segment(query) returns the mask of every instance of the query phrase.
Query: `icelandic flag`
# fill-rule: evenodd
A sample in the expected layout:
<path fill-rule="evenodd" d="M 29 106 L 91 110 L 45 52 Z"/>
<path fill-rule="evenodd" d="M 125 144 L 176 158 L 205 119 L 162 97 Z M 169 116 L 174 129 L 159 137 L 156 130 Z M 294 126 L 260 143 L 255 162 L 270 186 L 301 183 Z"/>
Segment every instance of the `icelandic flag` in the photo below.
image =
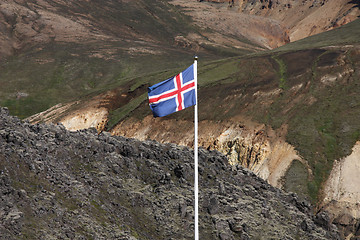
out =
<path fill-rule="evenodd" d="M 175 112 L 179 111 L 196 104 L 196 100 L 194 68 L 194 64 L 176 76 L 154 85 L 148 88 L 148 94 L 150 107 L 153 113 L 154 117 L 162 117 Z"/>

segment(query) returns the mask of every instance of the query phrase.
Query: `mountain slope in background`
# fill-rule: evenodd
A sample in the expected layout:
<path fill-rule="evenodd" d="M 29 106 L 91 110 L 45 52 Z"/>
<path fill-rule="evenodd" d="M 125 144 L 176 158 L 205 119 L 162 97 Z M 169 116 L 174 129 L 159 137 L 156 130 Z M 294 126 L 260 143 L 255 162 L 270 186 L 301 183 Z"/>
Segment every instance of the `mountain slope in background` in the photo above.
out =
<path fill-rule="evenodd" d="M 112 1 L 48 1 L 35 1 L 7 0 L 0 3 L 0 83 L 7 90 L 0 91 L 0 104 L 9 107 L 11 112 L 23 118 L 47 109 L 59 103 L 69 102 L 85 95 L 97 93 L 107 88 L 126 85 L 130 78 L 144 74 L 187 65 L 187 60 L 195 54 L 200 54 L 203 60 L 212 60 L 255 52 L 284 45 L 291 40 L 289 33 L 290 29 L 297 30 L 296 26 L 288 26 L 290 16 L 301 16 L 303 20 L 315 10 L 321 13 L 323 8 L 329 5 L 328 9 L 335 9 L 331 16 L 340 19 L 345 16 L 351 20 L 357 15 L 356 3 L 342 1 L 336 8 L 329 2 L 322 6 L 315 1 L 306 1 L 305 5 L 296 5 L 297 0 L 292 2 L 293 7 L 289 8 L 284 4 L 272 4 L 273 9 L 267 13 L 255 11 L 259 8 L 265 11 L 265 7 L 259 5 L 260 1 L 244 1 L 241 8 L 229 8 L 228 3 L 212 3 L 178 0 L 170 1 L 160 0 Z M 312 19 L 320 25 L 314 33 L 328 29 L 322 22 Z M 275 15 L 280 12 L 286 14 L 282 17 Z M 303 9 L 296 12 L 296 8 Z"/>

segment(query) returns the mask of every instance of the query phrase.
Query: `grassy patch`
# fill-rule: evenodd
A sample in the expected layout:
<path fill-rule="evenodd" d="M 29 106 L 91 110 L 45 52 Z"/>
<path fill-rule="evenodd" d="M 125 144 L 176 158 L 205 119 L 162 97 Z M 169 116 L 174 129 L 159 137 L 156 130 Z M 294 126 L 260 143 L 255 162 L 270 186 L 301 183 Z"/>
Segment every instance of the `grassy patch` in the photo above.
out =
<path fill-rule="evenodd" d="M 295 192 L 300 196 L 303 198 L 307 198 L 309 195 L 308 183 L 309 179 L 308 172 L 306 168 L 300 161 L 296 160 L 294 160 L 285 175 L 283 181 L 284 179 L 284 189 L 289 192 Z"/>
<path fill-rule="evenodd" d="M 239 64 L 237 60 L 231 59 L 225 59 L 227 60 L 218 61 L 211 63 L 201 67 L 198 72 L 199 78 L 199 87 L 204 86 L 220 81 L 226 81 L 226 83 L 230 83 L 234 81 L 235 80 L 230 80 L 232 75 L 239 72 L 241 68 L 240 69 Z"/>
<path fill-rule="evenodd" d="M 286 86 L 286 65 L 284 61 L 278 56 L 275 56 L 275 55 L 271 57 L 275 60 L 279 67 L 279 88 L 285 90 Z"/>

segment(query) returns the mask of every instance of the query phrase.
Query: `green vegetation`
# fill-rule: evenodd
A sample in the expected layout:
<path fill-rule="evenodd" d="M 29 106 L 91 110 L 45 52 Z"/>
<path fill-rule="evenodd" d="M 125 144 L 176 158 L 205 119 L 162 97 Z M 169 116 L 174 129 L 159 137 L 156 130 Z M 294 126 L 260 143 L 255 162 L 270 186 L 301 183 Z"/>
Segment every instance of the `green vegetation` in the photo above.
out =
<path fill-rule="evenodd" d="M 47 109 L 60 102 L 67 102 L 78 99 L 82 96 L 91 96 L 115 86 L 120 86 L 127 83 L 129 77 L 143 74 L 150 71 L 159 70 L 162 63 L 150 56 L 142 58 L 144 62 L 128 58 L 128 62 L 122 61 L 113 61 L 87 56 L 80 58 L 72 57 L 73 52 L 82 51 L 77 49 L 77 45 L 74 45 L 72 49 L 64 49 L 69 46 L 59 46 L 55 51 L 59 51 L 64 52 L 62 56 L 52 62 L 46 63 L 26 62 L 28 55 L 15 57 L 0 65 L 0 83 L 6 91 L 0 91 L 0 105 L 9 107 L 11 113 L 22 118 Z M 39 58 L 46 58 L 42 55 L 52 54 L 49 49 L 43 49 L 41 52 L 29 53 L 34 55 Z M 147 61 L 151 62 L 154 61 L 159 62 L 159 66 L 145 67 Z M 170 66 L 164 62 L 169 59 L 164 58 L 163 67 Z"/>
<path fill-rule="evenodd" d="M 280 58 L 277 56 L 272 56 L 272 58 L 276 61 L 279 66 L 279 88 L 284 90 L 286 87 L 286 65 L 284 61 Z"/>
<path fill-rule="evenodd" d="M 234 81 L 231 77 L 234 73 L 235 74 L 239 72 L 239 67 L 237 62 L 232 59 L 225 59 L 219 61 L 213 62 L 199 67 L 199 72 L 198 70 L 199 78 L 199 86 L 205 86 L 211 84 L 215 82 L 221 82 L 225 81 L 230 84 L 231 80 Z"/>
<path fill-rule="evenodd" d="M 306 168 L 300 161 L 296 160 L 295 159 L 292 163 L 283 180 L 284 184 L 284 189 L 289 192 L 295 192 L 300 196 L 303 198 L 307 198 L 308 194 L 308 188 L 309 176 L 308 172 Z"/>

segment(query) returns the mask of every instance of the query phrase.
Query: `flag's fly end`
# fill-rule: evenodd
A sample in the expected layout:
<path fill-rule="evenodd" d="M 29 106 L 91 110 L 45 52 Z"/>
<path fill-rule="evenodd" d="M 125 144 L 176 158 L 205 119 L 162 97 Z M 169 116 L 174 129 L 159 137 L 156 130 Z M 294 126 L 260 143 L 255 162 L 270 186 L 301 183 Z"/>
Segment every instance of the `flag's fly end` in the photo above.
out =
<path fill-rule="evenodd" d="M 177 75 L 162 82 L 156 84 L 148 88 L 149 104 L 155 118 L 156 117 L 162 117 L 181 110 L 196 104 L 195 89 L 195 73 L 194 64 L 185 70 Z"/>

